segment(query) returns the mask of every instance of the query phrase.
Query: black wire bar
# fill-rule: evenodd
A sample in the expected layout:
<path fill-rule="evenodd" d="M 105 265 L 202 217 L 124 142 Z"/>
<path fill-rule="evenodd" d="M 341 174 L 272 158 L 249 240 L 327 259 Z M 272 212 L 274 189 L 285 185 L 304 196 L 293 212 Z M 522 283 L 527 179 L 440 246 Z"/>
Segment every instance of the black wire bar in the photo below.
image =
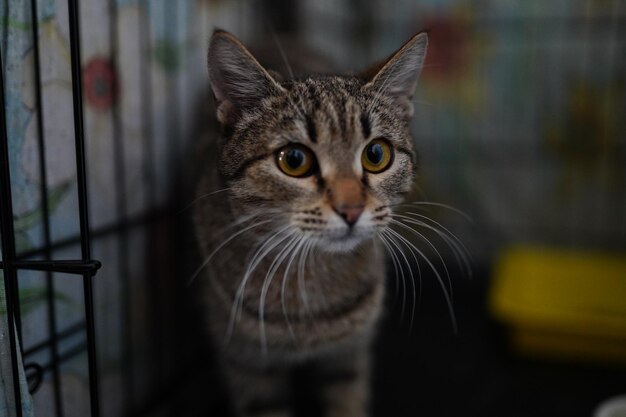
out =
<path fill-rule="evenodd" d="M 8 51 L 8 32 L 9 26 L 10 8 L 10 4 L 9 0 L 3 0 L 3 8 L 5 12 L 3 22 L 3 28 L 2 37 L 3 35 L 2 49 L 4 52 Z M 4 70 L 5 70 L 4 66 L 0 67 L 4 75 Z"/>
<path fill-rule="evenodd" d="M 0 70 L 0 127 L 2 138 L 0 146 L 0 230 L 2 245 L 3 264 L 6 305 L 6 315 L 10 346 L 12 377 L 16 417 L 22 417 L 21 398 L 17 344 L 17 337 L 21 331 L 17 277 L 17 268 L 14 263 L 16 256 L 14 234 L 11 186 L 9 163 L 8 140 L 6 119 L 4 73 Z M 4 68 L 2 57 L 2 51 L 0 51 L 0 68 Z"/>
<path fill-rule="evenodd" d="M 55 272 L 71 274 L 88 274 L 92 277 L 101 266 L 101 262 L 94 260 L 83 261 L 81 260 L 61 260 L 55 261 L 41 260 L 43 261 L 36 260 L 32 261 L 14 261 L 10 263 L 17 269 L 38 271 Z M 0 269 L 6 268 L 7 262 L 0 261 Z"/>
<path fill-rule="evenodd" d="M 51 249 L 50 214 L 48 200 L 47 178 L 44 141 L 43 108 L 41 80 L 41 75 L 37 0 L 31 0 L 31 30 L 34 54 L 34 76 L 35 96 L 37 109 L 36 116 L 39 160 L 40 190 L 44 243 L 44 260 L 51 260 Z M 60 417 L 64 416 L 61 395 L 61 383 L 58 356 L 58 342 L 56 328 L 56 312 L 54 300 L 54 287 L 53 274 L 50 269 L 45 271 L 48 324 L 48 333 L 51 341 L 50 348 L 50 353 L 52 357 L 52 372 L 54 403 L 56 416 Z"/>
<path fill-rule="evenodd" d="M 73 104 L 74 128 L 76 154 L 78 198 L 81 239 L 81 248 L 82 260 L 87 262 L 91 259 L 90 248 L 88 210 L 87 180 L 86 174 L 83 113 L 80 41 L 79 12 L 78 0 L 68 0 L 71 60 Z M 91 416 L 96 417 L 100 416 L 99 405 L 99 386 L 96 352 L 96 343 L 94 309 L 93 300 L 92 274 L 88 272 L 83 272 L 83 283 L 87 340 L 88 365 L 89 369 L 89 384 Z"/>

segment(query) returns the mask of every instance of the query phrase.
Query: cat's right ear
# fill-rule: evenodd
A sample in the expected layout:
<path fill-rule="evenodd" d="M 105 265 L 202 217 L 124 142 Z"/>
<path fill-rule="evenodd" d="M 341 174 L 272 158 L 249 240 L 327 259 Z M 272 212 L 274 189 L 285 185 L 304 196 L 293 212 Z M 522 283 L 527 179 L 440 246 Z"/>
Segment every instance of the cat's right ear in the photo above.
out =
<path fill-rule="evenodd" d="M 416 87 L 418 78 L 425 58 L 428 41 L 428 36 L 425 31 L 414 36 L 389 58 L 385 61 L 370 68 L 361 75 L 367 82 L 366 87 L 373 89 L 378 94 L 386 95 L 394 100 L 399 114 L 408 120 L 413 114 L 413 105 L 411 101 Z"/>
<path fill-rule="evenodd" d="M 216 30 L 212 36 L 208 52 L 208 70 L 211 87 L 215 97 L 217 106 L 217 118 L 223 125 L 234 124 L 243 111 L 257 106 L 263 98 L 283 92 L 284 90 L 260 64 L 235 36 L 223 30 Z"/>

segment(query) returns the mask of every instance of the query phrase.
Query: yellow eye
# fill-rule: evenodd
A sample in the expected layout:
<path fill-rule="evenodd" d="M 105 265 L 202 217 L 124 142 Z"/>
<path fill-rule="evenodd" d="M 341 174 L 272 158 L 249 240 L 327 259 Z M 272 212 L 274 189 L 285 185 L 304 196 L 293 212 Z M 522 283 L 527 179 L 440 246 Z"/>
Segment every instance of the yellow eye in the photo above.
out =
<path fill-rule="evenodd" d="M 315 158 L 312 151 L 304 146 L 295 144 L 290 144 L 280 149 L 276 155 L 278 167 L 287 175 L 295 177 L 304 177 L 312 174 L 315 166 Z"/>
<path fill-rule="evenodd" d="M 382 172 L 390 166 L 393 159 L 393 150 L 387 141 L 383 139 L 373 139 L 366 147 L 363 151 L 361 158 L 363 168 L 367 171 L 374 173 Z"/>

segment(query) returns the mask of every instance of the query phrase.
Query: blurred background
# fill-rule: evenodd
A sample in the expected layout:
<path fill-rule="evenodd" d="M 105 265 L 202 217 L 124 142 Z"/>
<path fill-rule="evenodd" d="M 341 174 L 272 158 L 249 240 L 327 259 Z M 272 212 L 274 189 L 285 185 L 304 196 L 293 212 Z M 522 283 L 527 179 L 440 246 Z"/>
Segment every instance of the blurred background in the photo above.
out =
<path fill-rule="evenodd" d="M 207 117 L 206 47 L 214 27 L 230 30 L 246 43 L 272 45 L 274 32 L 284 45 L 301 44 L 332 61 L 340 71 L 355 71 L 389 55 L 418 31 L 429 30 L 430 46 L 417 91 L 412 129 L 419 160 L 415 199 L 453 206 L 465 214 L 434 204 L 425 212 L 460 240 L 470 253 L 471 274 L 447 237 L 431 235 L 450 273 L 458 332 L 453 329 L 444 296 L 434 273 L 425 271 L 412 326 L 393 295 L 377 346 L 372 402 L 376 416 L 590 416 L 601 401 L 626 392 L 626 5 L 620 0 L 496 1 L 210 0 L 80 0 L 77 17 L 80 46 L 81 107 L 72 84 L 72 15 L 65 0 L 4 0 L 0 2 L 0 35 L 7 159 L 10 181 L 1 198 L 12 197 L 12 230 L 3 222 L 3 269 L 15 274 L 14 286 L 7 272 L 0 295 L 0 416 L 191 416 L 224 415 L 224 397 L 184 296 L 193 289 L 184 285 L 193 266 L 186 264 L 184 223 L 188 213 L 180 173 L 198 123 Z M 16 266 L 19 260 L 84 260 L 84 240 L 91 243 L 91 258 L 103 264 L 93 279 L 97 372 L 89 371 L 85 281 L 57 269 L 34 271 Z M 81 229 L 81 192 L 75 138 L 84 133 L 89 229 Z M 8 309 L 15 313 L 19 356 L 12 355 Z M 77 110 L 84 115 L 84 130 L 78 133 L 74 123 Z M 15 380 L 20 382 L 21 405 L 15 405 Z M 304 60 L 286 47 L 288 59 Z"/>

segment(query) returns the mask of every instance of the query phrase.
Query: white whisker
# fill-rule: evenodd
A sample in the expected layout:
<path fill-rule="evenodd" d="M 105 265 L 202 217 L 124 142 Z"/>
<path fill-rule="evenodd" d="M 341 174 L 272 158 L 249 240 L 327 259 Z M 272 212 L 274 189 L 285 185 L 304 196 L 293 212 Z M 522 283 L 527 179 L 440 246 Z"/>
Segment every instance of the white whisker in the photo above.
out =
<path fill-rule="evenodd" d="M 212 196 L 229 190 L 232 188 L 228 187 L 226 188 L 207 193 L 200 196 L 196 198 L 191 202 L 179 211 L 177 214 L 180 214 L 190 208 L 192 205 L 201 200 Z"/>
<path fill-rule="evenodd" d="M 281 287 L 281 305 L 282 309 L 287 325 L 287 327 L 294 341 L 297 339 L 294 333 L 288 316 L 286 304 L 286 287 L 288 278 L 288 274 L 291 266 L 293 262 L 301 250 L 307 242 L 306 237 L 303 235 L 301 240 L 296 244 L 296 248 L 291 252 L 291 255 L 284 272 Z"/>
<path fill-rule="evenodd" d="M 298 279 L 297 281 L 300 295 L 305 311 L 309 314 L 311 313 L 307 295 L 304 277 L 306 260 L 311 247 L 314 243 L 312 241 L 308 241 L 303 250 L 300 256 L 298 266 Z"/>
<path fill-rule="evenodd" d="M 298 243 L 302 238 L 302 236 L 295 235 L 297 231 L 292 231 L 289 236 L 293 236 L 285 245 L 285 246 L 277 255 L 269 267 L 263 282 L 260 296 L 259 309 L 259 321 L 260 341 L 263 356 L 267 354 L 267 341 L 265 331 L 264 312 L 265 314 L 265 302 L 270 285 L 277 270 L 285 259 L 294 248 L 295 247 L 294 243 Z"/>
<path fill-rule="evenodd" d="M 236 293 L 231 310 L 227 332 L 226 339 L 227 343 L 230 339 L 234 329 L 235 321 L 239 320 L 243 307 L 245 287 L 254 270 L 266 255 L 282 242 L 287 237 L 283 237 L 276 242 L 274 240 L 292 226 L 285 226 L 278 231 L 274 232 L 256 251 L 248 266 Z"/>
<path fill-rule="evenodd" d="M 295 78 L 291 65 L 290 65 L 284 50 L 273 28 L 270 28 L 272 37 L 278 49 L 284 64 L 289 73 L 291 81 L 292 80 L 296 79 Z"/>
<path fill-rule="evenodd" d="M 421 251 L 413 244 L 401 235 L 395 231 L 391 229 L 386 229 L 390 232 L 403 241 L 414 250 L 421 256 L 435 274 L 440 285 L 443 291 L 444 296 L 446 300 L 454 332 L 457 333 L 457 324 L 451 298 L 441 276 L 437 270 L 435 266 L 425 255 L 422 251 Z"/>
<path fill-rule="evenodd" d="M 413 306 L 411 314 L 410 329 L 412 330 L 415 313 L 416 307 L 421 302 L 422 286 L 422 276 L 420 264 L 418 259 L 416 255 L 411 248 L 407 246 L 404 242 L 400 241 L 408 248 L 417 268 L 418 276 L 418 281 L 419 289 L 417 292 L 417 298 L 415 292 L 416 292 L 414 279 L 412 274 L 413 296 Z M 407 261 L 407 265 L 410 270 L 410 267 Z"/>
<path fill-rule="evenodd" d="M 383 234 L 384 230 L 377 233 L 378 236 L 385 247 L 391 256 L 392 264 L 394 268 L 394 279 L 395 283 L 394 288 L 394 303 L 397 303 L 399 295 L 400 284 L 399 283 L 399 273 L 398 268 L 395 257 L 392 253 L 393 252 L 389 246 Z"/>
<path fill-rule="evenodd" d="M 410 319 L 410 330 L 413 326 L 413 322 L 415 314 L 416 302 L 416 289 L 415 282 L 412 270 L 409 262 L 406 256 L 398 244 L 394 240 L 392 235 L 389 235 L 390 243 L 394 245 L 397 248 L 405 262 L 405 264 L 409 272 L 411 280 L 412 292 L 412 309 Z M 392 229 L 387 229 L 390 231 Z M 405 296 L 406 299 L 406 293 Z"/>
<path fill-rule="evenodd" d="M 403 269 L 400 260 L 393 248 L 398 246 L 392 244 L 391 237 L 387 232 L 388 229 L 382 231 L 380 235 L 383 239 L 383 242 L 385 242 L 393 261 L 396 274 L 396 284 L 398 283 L 397 278 L 399 277 L 402 285 L 401 314 L 401 318 L 403 320 L 406 306 L 406 281 Z M 397 296 L 396 301 L 397 303 Z"/>
<path fill-rule="evenodd" d="M 467 248 L 457 236 L 437 221 L 418 213 L 411 212 L 407 212 L 403 215 L 399 214 L 392 214 L 392 217 L 401 218 L 407 222 L 433 231 L 439 235 L 450 248 L 458 263 L 466 272 L 470 278 L 472 277 L 471 258 L 471 254 Z M 436 227 L 419 220 L 415 219 L 409 216 L 413 216 L 432 222 Z M 442 228 L 437 230 L 437 227 Z"/>
<path fill-rule="evenodd" d="M 431 206 L 443 208 L 447 209 L 456 213 L 460 215 L 464 218 L 471 223 L 475 223 L 471 216 L 464 212 L 452 206 L 446 204 L 433 202 L 423 201 L 418 202 L 414 202 L 398 204 L 398 206 L 408 205 L 415 206 Z"/>
<path fill-rule="evenodd" d="M 260 246 L 251 259 L 245 272 L 240 286 L 237 292 L 237 300 L 238 304 L 237 313 L 238 321 L 242 311 L 244 299 L 245 287 L 248 281 L 251 277 L 254 271 L 268 254 L 270 253 L 285 240 L 291 235 L 279 236 L 291 227 L 288 225 L 276 232 Z"/>
<path fill-rule="evenodd" d="M 430 241 L 426 236 L 412 228 L 396 220 L 391 219 L 390 222 L 401 227 L 418 236 L 432 248 L 438 257 L 442 264 L 446 274 L 447 280 L 450 290 L 451 298 L 453 302 L 452 289 L 452 282 L 450 274 L 446 264 L 443 258 L 438 250 Z"/>
<path fill-rule="evenodd" d="M 265 224 L 269 223 L 273 221 L 271 218 L 267 220 L 261 221 L 248 226 L 231 235 L 231 236 L 224 241 L 207 256 L 203 262 L 194 272 L 186 284 L 186 286 L 189 286 L 206 266 L 207 266 L 215 254 L 216 254 L 227 244 L 238 236 L 252 229 Z"/>

